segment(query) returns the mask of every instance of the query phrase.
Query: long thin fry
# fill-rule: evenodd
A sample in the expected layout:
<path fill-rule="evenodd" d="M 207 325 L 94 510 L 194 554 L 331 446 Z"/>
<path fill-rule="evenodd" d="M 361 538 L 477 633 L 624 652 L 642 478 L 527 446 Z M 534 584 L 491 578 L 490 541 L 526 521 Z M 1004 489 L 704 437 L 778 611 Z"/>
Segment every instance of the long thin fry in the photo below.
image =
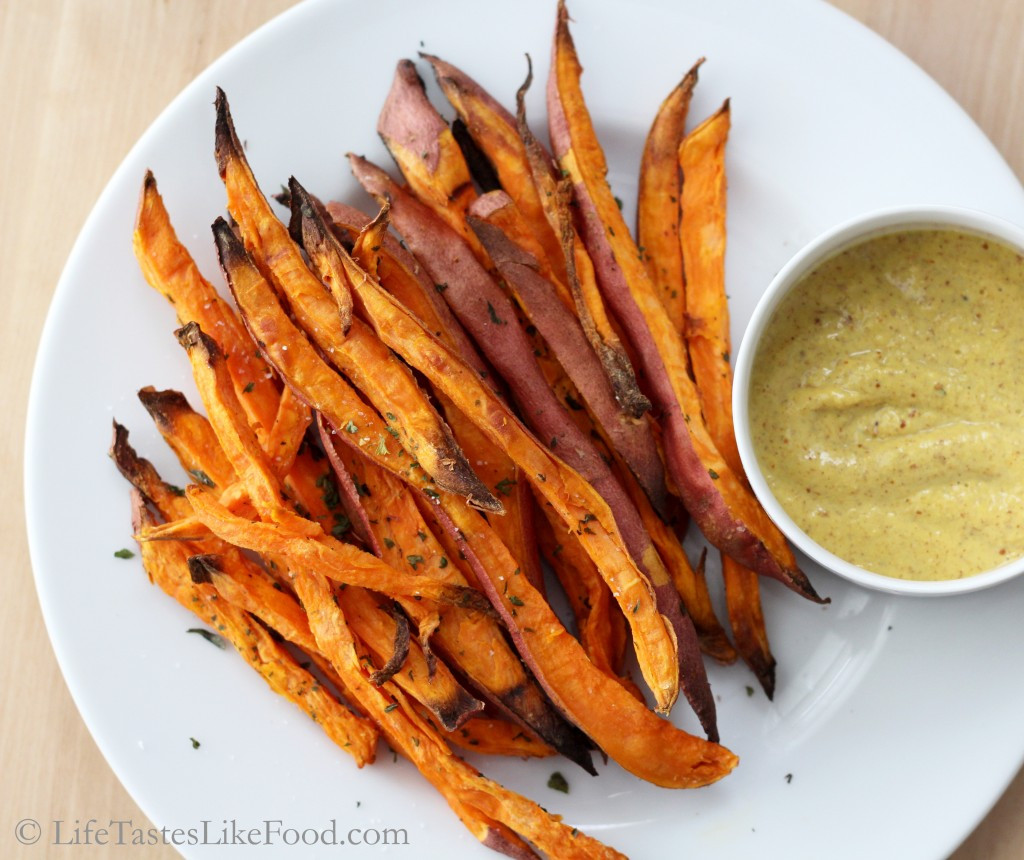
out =
<path fill-rule="evenodd" d="M 148 171 L 143 182 L 133 236 L 133 247 L 141 269 L 147 281 L 173 305 L 181 326 L 193 320 L 213 335 L 227 356 L 240 394 L 246 393 L 245 406 L 259 437 L 269 431 L 277 415 L 279 400 L 278 390 L 269 369 L 233 311 L 216 290 L 202 275 L 188 251 L 178 240 L 152 173 Z"/>
<path fill-rule="evenodd" d="M 771 576 L 808 599 L 823 602 L 796 563 L 788 544 L 740 479 L 723 460 L 703 423 L 698 396 L 689 375 L 685 346 L 652 285 L 605 178 L 607 165 L 579 87 L 581 68 L 569 30 L 564 0 L 560 0 L 548 93 L 550 130 L 556 155 L 573 180 L 576 198 L 581 208 L 580 228 L 594 261 L 602 291 L 626 330 L 643 368 L 651 394 L 662 413 L 664 447 L 669 471 L 693 519 L 712 543 L 762 575 Z"/>
<path fill-rule="evenodd" d="M 687 73 L 661 104 L 647 136 L 640 168 L 637 211 L 637 242 L 649 275 L 670 319 L 675 321 L 677 328 L 682 332 L 685 311 L 683 254 L 679 242 L 680 205 L 679 145 L 683 138 L 690 100 L 697 81 L 701 58 Z"/>
<path fill-rule="evenodd" d="M 297 665 L 288 653 L 279 647 L 261 626 L 242 611 L 219 600 L 213 587 L 193 584 L 188 570 L 189 545 L 181 542 L 156 543 L 143 541 L 139 544 L 143 563 L 152 581 L 214 628 L 234 645 L 239 652 L 265 679 L 272 689 L 290 699 L 319 721 L 331 739 L 353 756 L 359 766 L 373 761 L 377 734 L 373 727 L 342 706 L 307 673 Z M 156 520 L 146 506 L 142 492 L 166 515 L 178 515 L 188 504 L 186 500 L 168 489 L 150 463 L 137 455 L 128 442 L 126 430 L 116 423 L 111 455 L 122 474 L 133 484 L 132 497 L 133 527 L 136 533 L 156 525 Z"/>
<path fill-rule="evenodd" d="M 603 497 L 578 474 L 544 449 L 499 399 L 460 359 L 428 332 L 355 264 L 339 245 L 331 247 L 332 238 L 311 203 L 293 196 L 293 206 L 301 206 L 307 251 L 314 259 L 323 258 L 325 245 L 341 260 L 346 272 L 333 273 L 334 280 L 347 272 L 361 311 L 371 320 L 379 336 L 444 392 L 498 444 L 504 448 L 534 486 L 554 505 L 566 526 L 587 535 L 582 539 L 629 619 L 642 672 L 655 695 L 659 709 L 669 710 L 678 693 L 678 666 L 674 635 L 659 612 L 652 587 L 633 561 L 623 543 L 615 519 Z"/>
<path fill-rule="evenodd" d="M 350 378 L 381 412 L 395 415 L 391 422 L 399 433 L 403 444 L 417 457 L 426 472 L 448 491 L 476 498 L 481 505 L 498 512 L 502 506 L 479 481 L 445 425 L 409 371 L 379 341 L 361 320 L 352 318 L 342 290 L 337 292 L 343 303 L 340 309 L 306 266 L 285 225 L 276 218 L 256 182 L 234 130 L 225 95 L 218 90 L 217 106 L 216 147 L 218 163 L 228 196 L 228 205 L 254 260 L 271 282 L 287 296 L 291 309 L 307 333 L 337 367 Z"/>
<path fill-rule="evenodd" d="M 686 345 L 708 430 L 722 456 L 737 475 L 746 480 L 736 443 L 732 415 L 732 373 L 729 357 L 731 350 L 728 307 L 725 289 L 726 195 L 725 148 L 731 122 L 729 102 L 685 137 L 678 148 L 678 161 L 683 174 L 682 199 L 683 212 L 678 239 L 686 272 L 685 325 Z M 770 650 L 756 574 L 726 555 L 721 556 L 728 613 L 737 647 L 770 699 L 774 694 L 776 661 Z"/>

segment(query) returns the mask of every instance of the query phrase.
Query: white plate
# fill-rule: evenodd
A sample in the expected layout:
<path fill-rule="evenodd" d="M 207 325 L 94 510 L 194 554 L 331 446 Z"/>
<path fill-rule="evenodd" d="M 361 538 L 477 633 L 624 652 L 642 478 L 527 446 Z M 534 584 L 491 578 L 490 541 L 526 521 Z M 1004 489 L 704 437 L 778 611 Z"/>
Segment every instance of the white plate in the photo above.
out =
<path fill-rule="evenodd" d="M 214 86 L 225 87 L 255 172 L 269 191 L 293 173 L 313 192 L 360 201 L 341 156 L 352 149 L 388 163 L 373 128 L 396 61 L 424 47 L 460 65 L 507 102 L 524 75 L 523 51 L 532 52 L 543 82 L 554 15 L 552 0 L 487 6 L 470 0 L 396 1 L 374 7 L 348 2 L 311 2 L 284 15 L 239 45 L 189 86 L 141 139 L 107 187 L 73 248 L 47 321 L 32 386 L 26 457 L 27 517 L 38 590 L 55 651 L 83 717 L 119 777 L 156 825 L 187 829 L 237 818 L 240 827 L 280 818 L 286 827 L 407 828 L 414 857 L 488 856 L 411 767 L 388 756 L 361 772 L 291 705 L 277 697 L 235 656 L 184 632 L 195 619 L 148 583 L 137 562 L 112 558 L 113 550 L 131 545 L 126 486 L 105 456 L 113 415 L 131 428 L 134 444 L 173 480 L 178 473 L 133 393 L 144 384 L 190 389 L 187 362 L 174 341 L 172 309 L 144 284 L 131 253 L 130 234 L 144 169 L 153 168 L 178 231 L 210 277 L 217 276 L 208 225 L 225 207 L 212 155 Z M 764 588 L 769 630 L 780 666 L 776 702 L 745 692 L 754 681 L 742 667 L 711 668 L 723 739 L 742 759 L 737 772 L 708 790 L 676 793 L 642 784 L 611 765 L 593 779 L 563 762 L 486 761 L 485 771 L 633 857 L 653 857 L 671 844 L 699 857 L 939 857 L 954 849 L 1002 791 L 1022 761 L 1024 696 L 1017 657 L 1024 652 L 1024 581 L 944 602 L 899 599 L 861 590 L 808 565 L 811 577 L 834 602 L 823 610 L 769 584 Z M 732 97 L 728 272 L 735 336 L 740 336 L 756 297 L 793 250 L 831 224 L 870 208 L 918 201 L 973 206 L 1024 224 L 1024 193 L 989 142 L 945 93 L 891 47 L 834 9 L 814 2 L 577 2 L 573 29 L 586 71 L 583 84 L 610 156 L 612 186 L 632 209 L 642 138 L 661 98 L 698 56 L 707 55 L 691 116 L 704 117 L 726 96 Z M 568 796 L 545 787 L 556 767 L 570 779 Z M 184 846 L 188 856 L 218 857 L 225 849 Z M 529 101 L 534 120 L 543 115 L 539 85 Z M 279 847 L 268 855 L 309 856 L 310 849 Z M 346 856 L 375 856 L 381 850 L 346 847 Z"/>

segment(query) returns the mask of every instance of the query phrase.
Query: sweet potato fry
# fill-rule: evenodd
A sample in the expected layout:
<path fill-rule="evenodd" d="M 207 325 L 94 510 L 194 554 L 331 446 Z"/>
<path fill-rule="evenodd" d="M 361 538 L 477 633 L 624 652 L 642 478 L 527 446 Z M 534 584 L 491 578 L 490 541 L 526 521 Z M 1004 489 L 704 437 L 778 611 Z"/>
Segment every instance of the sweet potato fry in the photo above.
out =
<path fill-rule="evenodd" d="M 406 574 L 392 568 L 370 555 L 327 535 L 315 524 L 296 515 L 282 505 L 279 487 L 255 438 L 244 424 L 244 417 L 231 387 L 224 360 L 213 341 L 204 335 L 196 324 L 191 323 L 180 330 L 179 339 L 188 351 L 196 381 L 211 421 L 227 457 L 232 463 L 257 510 L 271 522 L 251 522 L 233 515 L 207 492 L 199 500 L 190 499 L 196 515 L 212 531 L 227 542 L 258 552 L 282 556 L 293 569 L 298 564 L 314 564 L 328 576 L 341 583 L 371 588 L 392 597 L 427 598 L 466 606 L 484 608 L 480 595 L 472 590 Z M 200 487 L 194 484 L 191 490 L 200 491 Z"/>
<path fill-rule="evenodd" d="M 579 321 L 558 298 L 555 287 L 540 274 L 537 260 L 510 240 L 492 221 L 495 212 L 514 206 L 510 198 L 500 191 L 490 193 L 478 199 L 469 209 L 468 222 L 486 249 L 496 268 L 576 386 L 595 420 L 604 431 L 612 448 L 617 451 L 655 505 L 664 506 L 666 493 L 663 467 L 648 422 L 628 418 L 620 408 L 611 384 Z"/>
<path fill-rule="evenodd" d="M 661 104 L 647 136 L 640 169 L 637 211 L 637 240 L 648 274 L 669 317 L 682 333 L 684 316 L 684 270 L 679 238 L 680 208 L 680 187 L 679 146 L 684 136 L 686 118 L 693 90 L 697 82 L 701 58 L 687 73 Z"/>
<path fill-rule="evenodd" d="M 524 334 L 514 318 L 510 302 L 457 237 L 427 209 L 400 190 L 384 173 L 359 159 L 352 158 L 358 177 L 378 192 L 387 195 L 404 218 L 403 234 L 436 281 L 444 278 L 453 284 L 444 294 L 491 361 L 510 384 L 534 429 L 564 454 L 608 504 L 629 555 L 642 578 L 650 578 L 657 614 L 631 624 L 637 642 L 637 627 L 654 623 L 644 634 L 649 637 L 669 633 L 670 641 L 661 641 L 662 654 L 674 650 L 677 660 L 673 683 L 680 684 L 711 739 L 717 738 L 715 710 L 692 621 L 681 613 L 676 592 L 634 506 L 590 438 L 577 427 L 540 373 Z M 298 183 L 291 184 L 291 203 L 300 213 L 303 225 L 310 225 L 303 242 L 316 266 L 332 270 L 322 272 L 325 281 L 335 281 L 343 275 L 335 270 L 339 264 L 348 267 L 352 279 L 368 279 L 367 273 L 354 271 L 354 264 L 340 247 L 332 247 L 333 238 L 324 226 L 318 226 L 319 209 Z M 635 614 L 636 601 L 627 603 L 621 590 L 611 589 L 626 615 Z M 482 321 L 472 312 L 484 313 L 481 304 L 485 304 L 491 322 Z"/>
<path fill-rule="evenodd" d="M 406 179 L 413 194 L 436 212 L 478 252 L 472 233 L 465 228 L 464 213 L 476 196 L 470 171 L 460 148 L 447 124 L 426 97 L 423 82 L 411 60 L 403 59 L 398 63 L 392 85 L 378 119 L 377 131 Z"/>
<path fill-rule="evenodd" d="M 623 475 L 623 483 L 637 507 L 651 538 L 669 573 L 673 584 L 696 630 L 701 651 L 722 664 L 735 662 L 736 654 L 715 613 L 703 572 L 694 571 L 676 534 L 656 513 L 635 483 Z"/>
<path fill-rule="evenodd" d="M 537 529 L 543 556 L 552 567 L 568 599 L 576 621 L 580 644 L 593 664 L 611 677 L 620 680 L 627 641 L 627 625 L 599 571 L 576 540 L 572 532 L 564 533 L 560 520 L 545 506 L 540 506 L 546 515 Z"/>
<path fill-rule="evenodd" d="M 303 399 L 326 418 L 335 432 L 346 432 L 356 436 L 364 453 L 386 469 L 401 476 L 417 489 L 425 488 L 433 492 L 434 479 L 393 442 L 388 427 L 339 374 L 324 362 L 281 307 L 271 287 L 249 257 L 241 243 L 224 221 L 218 220 L 214 225 L 214 234 L 222 267 L 243 319 L 274 368 Z M 479 501 L 474 497 L 472 502 L 485 506 L 486 499 Z"/>
<path fill-rule="evenodd" d="M 616 679 L 597 668 L 587 657 L 580 644 L 568 633 L 543 597 L 535 591 L 524 576 L 515 574 L 514 562 L 499 541 L 493 540 L 483 519 L 474 512 L 452 506 L 449 512 L 463 540 L 463 552 L 473 559 L 483 587 L 499 611 L 522 656 L 536 668 L 537 677 L 557 706 L 565 713 L 614 760 L 634 774 L 663 787 L 686 788 L 708 784 L 726 775 L 738 763 L 735 755 L 716 743 L 694 737 L 655 715 Z"/>
<path fill-rule="evenodd" d="M 464 356 L 493 390 L 497 391 L 496 378 L 482 359 L 440 295 L 448 285 L 433 283 L 415 260 L 387 232 L 387 219 L 379 216 L 362 225 L 354 241 L 353 257 L 362 261 L 367 270 L 379 269 L 386 288 L 422 319 L 429 329 Z M 506 514 L 494 521 L 494 526 L 533 583 L 543 590 L 543 575 L 533 533 L 532 498 L 517 469 L 504 452 L 480 434 L 444 395 L 436 396 L 457 441 L 483 482 L 502 503 Z M 341 207 L 332 204 L 336 213 L 345 213 Z M 293 219 L 301 232 L 301 219 Z"/>
<path fill-rule="evenodd" d="M 311 628 L 318 643 L 342 677 L 359 706 L 381 729 L 392 748 L 406 756 L 442 794 L 470 830 L 485 844 L 520 849 L 525 848 L 523 841 L 506 831 L 518 833 L 552 856 L 574 860 L 622 857 L 618 853 L 568 827 L 533 803 L 488 780 L 451 752 L 440 736 L 390 682 L 379 688 L 369 683 L 361 658 L 361 650 L 333 599 L 333 593 L 326 580 L 310 568 L 299 568 L 295 577 L 296 590 L 309 616 Z"/>
<path fill-rule="evenodd" d="M 535 487 L 554 505 L 567 527 L 594 533 L 585 542 L 620 604 L 626 607 L 642 672 L 653 690 L 660 709 L 669 709 L 677 694 L 679 679 L 675 637 L 655 604 L 653 590 L 626 550 L 609 506 L 593 487 L 542 448 L 486 385 L 444 345 L 436 339 L 361 270 L 335 241 L 321 220 L 315 206 L 302 199 L 301 186 L 293 186 L 293 205 L 301 208 L 306 252 L 315 260 L 330 255 L 341 260 L 345 272 L 332 273 L 332 282 L 347 273 L 361 312 L 371 320 L 379 336 L 422 373 L 510 455 Z M 509 354 L 492 350 L 492 362 L 523 355 L 513 333 L 519 330 L 512 318 L 484 325 L 479 334 L 512 339 Z M 534 406 L 554 400 L 544 382 L 537 384 L 537 399 L 526 399 Z M 476 300 L 485 302 L 497 319 L 497 312 L 491 299 L 478 296 Z M 568 425 L 590 450 L 594 448 L 572 425 Z M 468 283 L 461 283 L 459 290 L 473 289 Z M 552 408 L 563 410 L 556 400 Z M 502 308 L 509 305 L 502 295 Z M 609 468 L 594 454 L 605 470 Z"/>
<path fill-rule="evenodd" d="M 508 646 L 495 619 L 481 613 L 439 606 L 440 624 L 433 636 L 433 646 L 455 667 L 500 711 L 537 734 L 572 760 L 593 772 L 586 740 L 554 711 L 512 650 Z M 448 553 L 439 542 L 411 496 L 399 481 L 350 450 L 333 452 L 341 467 L 352 470 L 354 478 L 370 491 L 361 500 L 383 548 L 382 558 L 398 568 L 412 563 L 419 574 L 458 586 L 467 586 L 466 580 L 459 571 L 457 553 Z M 338 448 L 330 439 L 324 439 L 330 450 Z"/>
<path fill-rule="evenodd" d="M 228 206 L 257 265 L 262 265 L 265 276 L 287 296 L 293 313 L 328 358 L 353 381 L 381 413 L 394 414 L 392 423 L 406 446 L 441 487 L 474 499 L 491 510 L 499 510 L 501 505 L 479 481 L 445 425 L 409 371 L 380 342 L 360 320 L 351 320 L 344 289 L 337 292 L 343 304 L 339 309 L 317 278 L 308 270 L 285 225 L 277 219 L 255 181 L 236 136 L 224 93 L 218 90 L 216 146 L 218 165 L 228 193 Z"/>
<path fill-rule="evenodd" d="M 532 63 L 527 78 L 517 93 L 517 129 L 525 147 L 529 167 L 540 198 L 546 219 L 559 238 L 566 275 L 566 282 L 575 302 L 578 316 L 586 334 L 603 365 L 619 401 L 628 415 L 638 419 L 651 409 L 651 403 L 637 383 L 633 362 L 621 337 L 618 325 L 609 316 L 605 301 L 598 287 L 593 261 L 576 231 L 570 211 L 571 195 L 571 181 L 558 177 L 555 164 L 534 136 L 526 120 L 525 107 L 525 94 L 532 81 Z"/>
<path fill-rule="evenodd" d="M 152 173 L 147 171 L 142 187 L 133 236 L 133 248 L 143 274 L 150 285 L 166 297 L 174 307 L 181 326 L 193 320 L 213 335 L 228 358 L 240 394 L 246 393 L 244 404 L 258 436 L 268 433 L 278 412 L 279 393 L 269 369 L 231 308 L 201 273 L 187 250 L 178 240 Z"/>
<path fill-rule="evenodd" d="M 333 230 L 343 242 L 352 247 L 352 256 L 368 271 L 374 270 L 381 284 L 421 320 L 434 335 L 442 339 L 485 379 L 489 377 L 489 368 L 441 296 L 447 284 L 435 284 L 428 276 L 421 264 L 388 231 L 386 222 L 367 233 L 377 219 L 345 204 L 332 201 L 326 205 Z"/>
<path fill-rule="evenodd" d="M 519 725 L 508 720 L 485 716 L 476 716 L 454 732 L 448 732 L 443 735 L 449 744 L 469 751 L 490 755 L 512 756 L 522 758 L 541 758 L 553 756 L 557 752 L 553 748 L 526 731 Z"/>
<path fill-rule="evenodd" d="M 360 767 L 374 760 L 377 733 L 372 726 L 339 703 L 315 677 L 298 665 L 287 651 L 275 642 L 267 630 L 250 616 L 220 599 L 212 586 L 192 583 L 188 572 L 186 547 L 176 543 L 144 543 L 140 545 L 143 564 L 154 582 L 216 630 L 218 635 L 229 641 L 246 661 L 264 677 L 271 689 L 291 700 L 310 715 L 336 744 L 354 757 Z M 137 501 L 136 517 L 142 525 L 146 523 L 145 506 Z"/>
<path fill-rule="evenodd" d="M 652 398 L 661 413 L 665 453 L 669 471 L 689 512 L 710 542 L 760 574 L 773 577 L 808 599 L 823 602 L 804 573 L 799 569 L 783 537 L 739 478 L 726 464 L 703 424 L 699 400 L 687 370 L 687 359 L 682 339 L 668 317 L 642 263 L 639 254 L 605 180 L 607 166 L 579 87 L 581 69 L 568 28 L 568 12 L 560 0 L 548 92 L 550 132 L 556 156 L 572 178 L 580 213 L 580 230 L 593 258 L 602 292 L 627 332 L 643 368 Z"/>
<path fill-rule="evenodd" d="M 729 357 L 731 351 L 728 308 L 724 280 L 726 189 L 724 155 L 730 124 L 729 102 L 685 137 L 678 148 L 678 161 L 683 173 L 682 204 L 683 210 L 678 243 L 682 251 L 687 281 L 684 330 L 691 366 L 708 429 L 720 454 L 736 474 L 746 481 L 735 440 L 732 415 L 732 373 Z M 723 554 L 722 567 L 728 613 L 738 649 L 770 699 L 773 695 L 775 680 L 775 660 L 771 653 L 760 598 L 760 586 L 754 573 Z"/>
<path fill-rule="evenodd" d="M 725 291 L 724 267 L 726 234 L 726 186 L 724 157 L 730 122 L 729 101 L 723 107 L 686 136 L 678 150 L 679 164 L 683 171 L 682 201 L 683 213 L 678 235 L 686 274 L 685 307 L 685 338 L 700 401 L 709 433 L 722 457 L 739 476 L 743 474 L 734 434 L 731 403 L 730 324 Z"/>
<path fill-rule="evenodd" d="M 253 522 L 234 515 L 216 501 L 210 492 L 194 484 L 186 493 L 198 518 L 216 535 L 229 543 L 263 554 L 279 556 L 285 559 L 291 568 L 306 567 L 320 571 L 326 577 L 344 585 L 355 585 L 375 590 L 392 597 L 434 600 L 468 608 L 484 609 L 489 607 L 474 590 L 400 572 L 354 547 L 326 538 L 319 541 L 305 535 L 290 533 L 287 529 L 272 523 Z"/>
<path fill-rule="evenodd" d="M 608 375 L 619 402 L 635 418 L 651 406 L 640 393 L 630 364 L 609 321 L 592 276 L 593 270 L 582 247 L 577 245 L 572 251 L 575 269 L 582 272 L 583 287 L 578 296 L 572 293 L 559 221 L 551 195 L 557 186 L 550 157 L 528 130 L 521 101 L 524 90 L 520 90 L 520 122 L 468 75 L 440 58 L 423 54 L 433 67 L 439 84 L 476 144 L 494 167 L 504 191 L 511 197 L 529 230 L 516 236 L 516 241 L 533 239 L 527 249 L 536 259 L 543 275 L 554 283 L 560 296 L 570 307 L 575 302 L 586 332 Z"/>
<path fill-rule="evenodd" d="M 565 273 L 560 240 L 546 219 L 540 196 L 531 175 L 524 146 L 517 131 L 515 118 L 474 80 L 458 68 L 436 56 L 421 54 L 431 65 L 440 88 L 457 113 L 470 136 L 495 170 L 503 190 L 510 195 L 527 223 L 541 250 L 538 258 L 544 265 L 552 267 L 552 273 L 558 282 L 565 284 Z"/>
<path fill-rule="evenodd" d="M 727 611 L 737 648 L 744 661 L 754 674 L 768 698 L 773 699 L 776 677 L 776 661 L 771 651 L 760 596 L 760 584 L 756 574 L 743 567 L 727 556 L 722 555 L 722 572 L 725 589 Z"/>
<path fill-rule="evenodd" d="M 308 673 L 297 665 L 292 657 L 274 641 L 267 631 L 243 611 L 218 599 L 218 594 L 212 586 L 192 583 L 188 567 L 189 545 L 181 542 L 143 542 L 139 544 L 143 564 L 152 582 L 216 629 L 218 633 L 233 644 L 244 659 L 261 674 L 274 691 L 289 698 L 321 724 L 330 738 L 354 757 L 359 767 L 374 760 L 377 733 L 374 727 L 344 707 Z M 189 506 L 186 500 L 168 489 L 150 463 L 137 455 L 128 442 L 126 430 L 116 423 L 111 455 L 122 474 L 133 484 L 132 507 L 133 528 L 138 533 L 157 524 L 154 515 L 147 509 L 143 493 L 166 516 L 179 514 Z"/>

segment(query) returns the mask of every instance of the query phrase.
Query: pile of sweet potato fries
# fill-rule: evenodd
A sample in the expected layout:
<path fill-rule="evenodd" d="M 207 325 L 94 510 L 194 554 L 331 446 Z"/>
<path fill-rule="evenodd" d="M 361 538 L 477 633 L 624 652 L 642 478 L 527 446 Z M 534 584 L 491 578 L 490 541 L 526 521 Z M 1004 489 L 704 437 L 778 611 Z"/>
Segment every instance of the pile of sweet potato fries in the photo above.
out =
<path fill-rule="evenodd" d="M 358 156 L 348 157 L 355 177 L 383 208 L 373 217 L 340 203 L 323 203 L 293 178 L 278 201 L 291 210 L 281 221 L 250 170 L 223 92 L 216 93 L 215 150 L 231 220 L 217 218 L 212 233 L 233 306 L 205 279 L 176 235 L 151 173 L 144 180 L 134 235 L 134 249 L 146 280 L 172 302 L 206 417 L 179 392 L 142 389 L 140 398 L 194 483 L 182 491 L 164 481 L 116 423 L 112 457 L 132 486 L 134 527 L 149 578 L 234 645 L 272 688 L 306 711 L 360 766 L 373 761 L 379 736 L 414 764 L 482 843 L 516 857 L 609 857 L 621 855 L 483 776 L 452 749 L 528 757 L 562 754 L 591 772 L 594 746 L 630 772 L 661 787 L 705 786 L 731 772 L 738 758 L 720 744 L 703 655 L 725 664 L 742 656 L 771 697 L 775 672 L 760 605 L 758 577 L 773 577 L 807 599 L 820 600 L 746 484 L 732 430 L 729 324 L 724 287 L 725 156 L 729 104 L 687 133 L 684 126 L 699 62 L 663 102 L 649 134 L 642 162 L 635 241 L 605 179 L 606 162 L 580 89 L 581 69 L 560 3 L 547 88 L 550 153 L 528 127 L 522 86 L 513 115 L 457 67 L 424 55 L 458 118 L 449 126 L 429 100 L 413 62 L 401 60 L 377 126 L 405 181 Z M 720 553 L 732 642 L 715 614 L 701 561 L 694 569 L 680 544 L 690 519 Z M 542 559 L 556 575 L 574 615 L 573 635 L 546 598 Z M 682 690 L 708 737 L 695 737 L 664 719 Z M 654 709 L 623 667 L 630 646 Z"/>

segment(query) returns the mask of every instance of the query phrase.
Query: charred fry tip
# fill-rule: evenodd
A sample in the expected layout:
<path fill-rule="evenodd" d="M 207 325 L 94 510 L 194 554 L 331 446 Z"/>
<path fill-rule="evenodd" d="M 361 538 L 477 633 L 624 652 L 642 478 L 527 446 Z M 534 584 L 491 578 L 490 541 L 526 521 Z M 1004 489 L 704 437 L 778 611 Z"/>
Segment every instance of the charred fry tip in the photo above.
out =
<path fill-rule="evenodd" d="M 244 265 L 253 265 L 251 260 L 243 244 L 227 221 L 222 217 L 218 217 L 211 227 L 221 267 L 230 281 L 230 273 L 232 269 Z"/>
<path fill-rule="evenodd" d="M 384 667 L 370 674 L 370 680 L 376 686 L 381 686 L 392 678 L 401 668 L 408 656 L 410 647 L 410 628 L 408 619 L 404 612 L 398 607 L 393 605 L 388 611 L 396 623 L 393 652 Z"/>
<path fill-rule="evenodd" d="M 184 411 L 189 412 L 193 410 L 184 395 L 179 391 L 171 389 L 163 390 L 157 390 L 151 386 L 146 386 L 137 392 L 138 398 L 151 417 L 161 426 L 170 426 L 173 422 L 172 416 L 176 413 Z"/>
<path fill-rule="evenodd" d="M 191 321 L 175 331 L 175 335 L 180 345 L 184 347 L 190 353 L 195 349 L 199 349 L 205 356 L 208 363 L 212 365 L 223 357 L 219 347 L 212 337 L 203 332 L 199 324 L 195 321 Z"/>
<path fill-rule="evenodd" d="M 189 557 L 187 561 L 191 581 L 195 584 L 212 583 L 212 574 L 221 572 L 217 560 L 217 556 L 212 554 L 203 554 Z"/>
<path fill-rule="evenodd" d="M 528 52 L 524 54 L 527 62 L 527 74 L 525 80 L 518 89 L 516 95 L 516 103 L 518 108 L 525 114 L 525 96 L 531 85 L 533 80 L 533 67 L 531 55 Z"/>
<path fill-rule="evenodd" d="M 291 197 L 290 202 L 291 218 L 289 226 L 289 230 L 296 242 L 306 248 L 307 243 L 314 246 L 326 241 L 328 234 L 328 228 L 313 198 L 295 177 L 291 175 L 288 186 Z"/>
<path fill-rule="evenodd" d="M 216 89 L 215 106 L 216 113 L 215 128 L 215 155 L 220 176 L 224 179 L 228 162 L 231 158 L 241 156 L 242 150 L 233 123 L 227 97 L 223 90 L 218 85 Z"/>
<path fill-rule="evenodd" d="M 437 708 L 436 714 L 442 725 L 448 731 L 455 731 L 475 715 L 484 709 L 484 703 L 473 697 L 462 688 L 456 697 Z"/>
<path fill-rule="evenodd" d="M 410 82 L 416 81 L 422 89 L 426 86 L 418 71 L 414 62 L 410 59 L 406 58 L 401 58 L 396 65 L 396 73 L 402 75 L 402 77 Z"/>
<path fill-rule="evenodd" d="M 111 444 L 108 453 L 120 473 L 140 495 L 147 505 L 151 499 L 138 487 L 142 480 L 142 474 L 148 463 L 140 457 L 128 441 L 129 431 L 115 419 L 113 423 L 113 432 Z"/>
<path fill-rule="evenodd" d="M 141 545 L 142 541 L 139 536 L 143 530 L 156 524 L 156 518 L 147 506 L 147 502 L 143 493 L 133 486 L 129 492 L 133 538 Z"/>
<path fill-rule="evenodd" d="M 142 187 L 144 194 L 157 190 L 157 182 L 152 170 L 148 168 L 147 169 L 144 176 Z"/>
<path fill-rule="evenodd" d="M 684 75 L 679 86 L 684 87 L 691 87 L 696 83 L 699 76 L 699 69 L 706 61 L 706 57 L 700 56 Z"/>

